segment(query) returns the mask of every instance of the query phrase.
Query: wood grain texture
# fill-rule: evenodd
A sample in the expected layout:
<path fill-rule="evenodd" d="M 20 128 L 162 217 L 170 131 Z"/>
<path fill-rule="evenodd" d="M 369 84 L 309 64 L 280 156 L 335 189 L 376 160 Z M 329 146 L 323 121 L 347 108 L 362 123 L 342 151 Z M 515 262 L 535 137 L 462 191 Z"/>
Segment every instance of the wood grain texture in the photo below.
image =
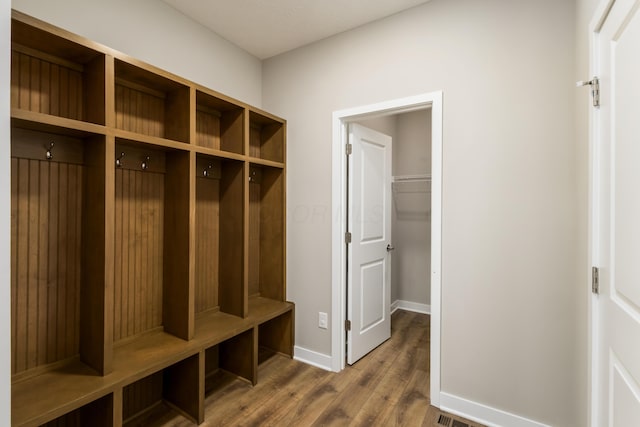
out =
<path fill-rule="evenodd" d="M 293 305 L 284 301 L 284 241 L 284 219 L 284 120 L 95 43 L 14 11 L 13 15 L 11 75 L 12 155 L 11 213 L 12 419 L 15 425 L 140 425 L 155 425 L 156 415 L 172 407 L 196 422 L 204 419 L 205 365 L 216 365 L 217 372 L 233 372 L 255 385 L 259 361 L 276 352 L 290 354 L 293 343 Z M 212 183 L 201 184 L 196 159 L 213 158 L 220 166 Z M 268 170 L 265 182 L 248 183 L 250 164 Z M 56 135 L 53 161 L 44 158 L 50 135 Z M 279 388 L 288 388 L 289 375 L 272 382 Z M 153 153 L 148 170 L 139 169 L 147 153 Z M 125 165 L 113 167 L 122 150 L 126 150 Z M 311 380 L 316 375 L 306 369 L 295 370 Z M 252 299 L 248 290 L 250 273 L 255 279 Z M 249 235 L 257 251 L 249 252 Z M 214 390 L 222 385 L 212 376 Z M 254 158 L 248 154 L 252 144 L 256 150 Z M 258 353 L 259 344 L 271 351 Z M 16 137 L 26 144 L 13 144 Z M 254 206 L 250 225 L 250 203 Z"/>
<path fill-rule="evenodd" d="M 117 168 L 115 172 L 115 246 L 114 311 L 114 324 L 113 328 L 114 342 L 158 327 L 162 326 L 163 267 L 165 188 L 164 175 L 152 172 Z"/>
<path fill-rule="evenodd" d="M 163 394 L 165 401 L 181 412 L 189 419 L 199 424 L 204 421 L 204 378 L 202 374 L 204 371 L 204 351 L 199 353 L 169 367 L 164 370 L 164 389 Z"/>
<path fill-rule="evenodd" d="M 283 171 L 280 169 L 264 167 L 262 172 L 260 212 L 260 231 L 259 276 L 260 296 L 282 301 L 285 297 L 284 290 L 284 268 L 285 264 L 284 241 L 285 218 L 284 213 L 284 182 Z"/>
<path fill-rule="evenodd" d="M 338 373 L 328 372 L 285 357 L 273 356 L 259 366 L 259 382 L 252 387 L 244 381 L 221 375 L 216 383 L 211 385 L 205 400 L 205 421 L 201 426 L 378 426 L 411 426 L 440 427 L 437 422 L 440 411 L 429 405 L 429 359 L 422 356 L 429 354 L 429 316 L 398 310 L 392 317 L 392 334 L 391 338 L 355 364 Z M 169 412 L 154 420 L 153 426 L 193 426 L 191 422 L 174 412 Z M 464 422 L 471 427 L 484 427 L 477 423 L 448 414 L 453 419 Z"/>
<path fill-rule="evenodd" d="M 116 83 L 115 101 L 116 113 L 116 127 L 120 129 L 156 137 L 165 137 L 165 110 L 164 99 L 155 95 L 144 92 Z"/>
<path fill-rule="evenodd" d="M 196 314 L 218 308 L 219 266 L 219 256 L 220 234 L 219 222 L 220 210 L 220 179 L 197 177 L 196 182 L 196 195 L 197 199 L 196 206 L 196 291 L 195 308 Z"/>
<path fill-rule="evenodd" d="M 163 394 L 163 372 L 161 371 L 148 376 L 123 388 L 122 399 L 123 397 L 123 424 L 137 425 L 133 421 L 140 416 L 151 407 L 162 402 Z"/>
<path fill-rule="evenodd" d="M 283 123 L 262 115 L 255 112 L 251 112 L 250 117 L 249 154 L 252 157 L 279 162 L 284 162 L 284 152 L 285 127 Z"/>
<path fill-rule="evenodd" d="M 197 91 L 196 98 L 196 145 L 240 154 L 244 154 L 244 115 L 245 109 L 231 102 Z"/>
<path fill-rule="evenodd" d="M 106 169 L 112 170 L 113 147 L 109 151 L 104 137 L 87 138 L 86 151 L 85 182 L 86 194 L 82 211 L 83 248 L 82 257 L 82 280 L 83 286 L 80 295 L 80 356 L 83 361 L 104 375 L 111 371 L 111 361 L 113 337 L 112 326 L 113 307 L 112 302 L 113 276 L 112 265 L 106 266 L 112 259 L 112 252 L 107 248 L 112 246 L 113 236 L 108 230 L 107 212 L 114 206 L 107 202 L 107 193 L 113 196 L 111 183 L 106 177 L 114 178 L 112 173 L 107 174 Z"/>
<path fill-rule="evenodd" d="M 191 185 L 191 177 L 195 175 L 195 159 L 191 160 L 191 153 L 182 151 L 167 152 L 167 170 L 165 188 L 164 234 L 166 241 L 164 248 L 163 270 L 163 309 L 162 318 L 165 331 L 183 339 L 188 340 L 192 338 L 194 333 L 194 306 L 195 272 L 191 270 L 190 257 L 194 255 L 190 252 L 191 246 L 191 230 L 190 225 L 191 217 L 190 200 L 195 197 L 195 189 Z"/>
<path fill-rule="evenodd" d="M 12 239 L 13 243 L 12 262 L 15 272 L 12 276 L 12 314 L 14 321 L 12 325 L 12 374 L 18 373 L 77 355 L 79 351 L 79 301 L 81 274 L 83 175 L 83 166 L 42 161 L 12 158 Z"/>
<path fill-rule="evenodd" d="M 241 162 L 226 161 L 222 163 L 222 171 L 220 185 L 220 264 L 220 270 L 219 277 L 220 281 L 219 294 L 220 307 L 222 311 L 242 317 L 247 317 L 247 297 L 244 285 L 244 201 L 245 193 L 244 172 L 245 164 Z"/>
<path fill-rule="evenodd" d="M 218 150 L 220 149 L 220 119 L 218 115 L 200 109 L 196 111 L 196 131 L 197 137 L 196 141 L 197 145 Z"/>
<path fill-rule="evenodd" d="M 106 427 L 113 426 L 113 406 L 114 400 L 113 395 L 108 395 L 81 408 L 71 412 L 43 425 L 46 427 L 80 427 L 88 425 L 99 427 Z"/>
<path fill-rule="evenodd" d="M 249 227 L 248 231 L 249 237 L 249 246 L 248 287 L 249 296 L 260 295 L 260 278 L 261 228 L 261 224 L 260 220 L 261 216 L 261 181 L 253 180 L 249 182 Z"/>
<path fill-rule="evenodd" d="M 83 75 L 81 71 L 74 69 L 14 50 L 12 54 L 11 100 L 13 108 L 16 108 L 78 120 L 83 120 Z"/>

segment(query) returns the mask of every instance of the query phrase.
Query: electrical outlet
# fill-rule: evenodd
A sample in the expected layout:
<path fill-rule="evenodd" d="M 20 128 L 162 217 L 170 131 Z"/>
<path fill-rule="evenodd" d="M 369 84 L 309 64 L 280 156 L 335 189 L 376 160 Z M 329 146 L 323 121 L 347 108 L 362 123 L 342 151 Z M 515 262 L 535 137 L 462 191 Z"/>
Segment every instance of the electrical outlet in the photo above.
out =
<path fill-rule="evenodd" d="M 327 313 L 323 312 L 319 312 L 318 319 L 318 327 L 323 329 L 327 329 L 328 326 L 327 325 L 328 320 Z"/>

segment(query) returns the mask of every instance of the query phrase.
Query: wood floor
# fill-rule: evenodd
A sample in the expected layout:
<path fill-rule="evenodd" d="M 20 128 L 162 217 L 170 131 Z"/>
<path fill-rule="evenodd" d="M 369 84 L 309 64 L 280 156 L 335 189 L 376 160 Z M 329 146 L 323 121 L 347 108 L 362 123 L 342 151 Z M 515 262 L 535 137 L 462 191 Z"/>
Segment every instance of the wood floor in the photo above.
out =
<path fill-rule="evenodd" d="M 333 373 L 281 356 L 274 356 L 260 364 L 258 384 L 252 387 L 247 383 L 221 373 L 214 381 L 215 385 L 206 398 L 205 426 L 374 426 L 483 427 L 478 424 L 441 412 L 436 408 L 429 405 L 429 316 L 398 310 L 392 317 L 392 337 L 360 361 L 339 373 Z M 168 426 L 193 426 L 191 422 L 171 411 L 154 420 L 153 425 Z"/>

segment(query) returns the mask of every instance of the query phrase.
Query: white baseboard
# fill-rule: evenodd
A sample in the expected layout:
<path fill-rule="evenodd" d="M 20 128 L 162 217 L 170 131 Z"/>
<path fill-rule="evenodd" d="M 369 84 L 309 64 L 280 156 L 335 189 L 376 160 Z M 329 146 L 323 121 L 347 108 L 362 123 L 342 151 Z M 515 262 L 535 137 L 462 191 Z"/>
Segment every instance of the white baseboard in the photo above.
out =
<path fill-rule="evenodd" d="M 458 397 L 441 391 L 440 396 L 440 409 L 451 413 L 485 425 L 489 427 L 549 427 L 549 426 L 523 417 Z"/>
<path fill-rule="evenodd" d="M 298 346 L 294 346 L 294 359 L 307 364 L 329 371 L 332 371 L 332 356 L 320 353 L 304 348 Z"/>
<path fill-rule="evenodd" d="M 396 300 L 390 305 L 392 315 L 396 310 L 400 309 L 424 314 L 431 314 L 431 306 L 426 304 L 417 303 L 408 301 L 400 300 Z"/>

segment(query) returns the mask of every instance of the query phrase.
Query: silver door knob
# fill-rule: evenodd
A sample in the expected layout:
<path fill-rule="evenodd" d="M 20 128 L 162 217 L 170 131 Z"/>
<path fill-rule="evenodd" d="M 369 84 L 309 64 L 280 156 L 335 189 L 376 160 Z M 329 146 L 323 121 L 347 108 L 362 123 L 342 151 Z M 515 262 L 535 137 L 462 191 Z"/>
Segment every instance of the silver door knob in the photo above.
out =
<path fill-rule="evenodd" d="M 387 252 L 391 252 L 391 251 L 395 250 L 395 247 L 390 244 L 388 244 L 386 248 Z"/>

